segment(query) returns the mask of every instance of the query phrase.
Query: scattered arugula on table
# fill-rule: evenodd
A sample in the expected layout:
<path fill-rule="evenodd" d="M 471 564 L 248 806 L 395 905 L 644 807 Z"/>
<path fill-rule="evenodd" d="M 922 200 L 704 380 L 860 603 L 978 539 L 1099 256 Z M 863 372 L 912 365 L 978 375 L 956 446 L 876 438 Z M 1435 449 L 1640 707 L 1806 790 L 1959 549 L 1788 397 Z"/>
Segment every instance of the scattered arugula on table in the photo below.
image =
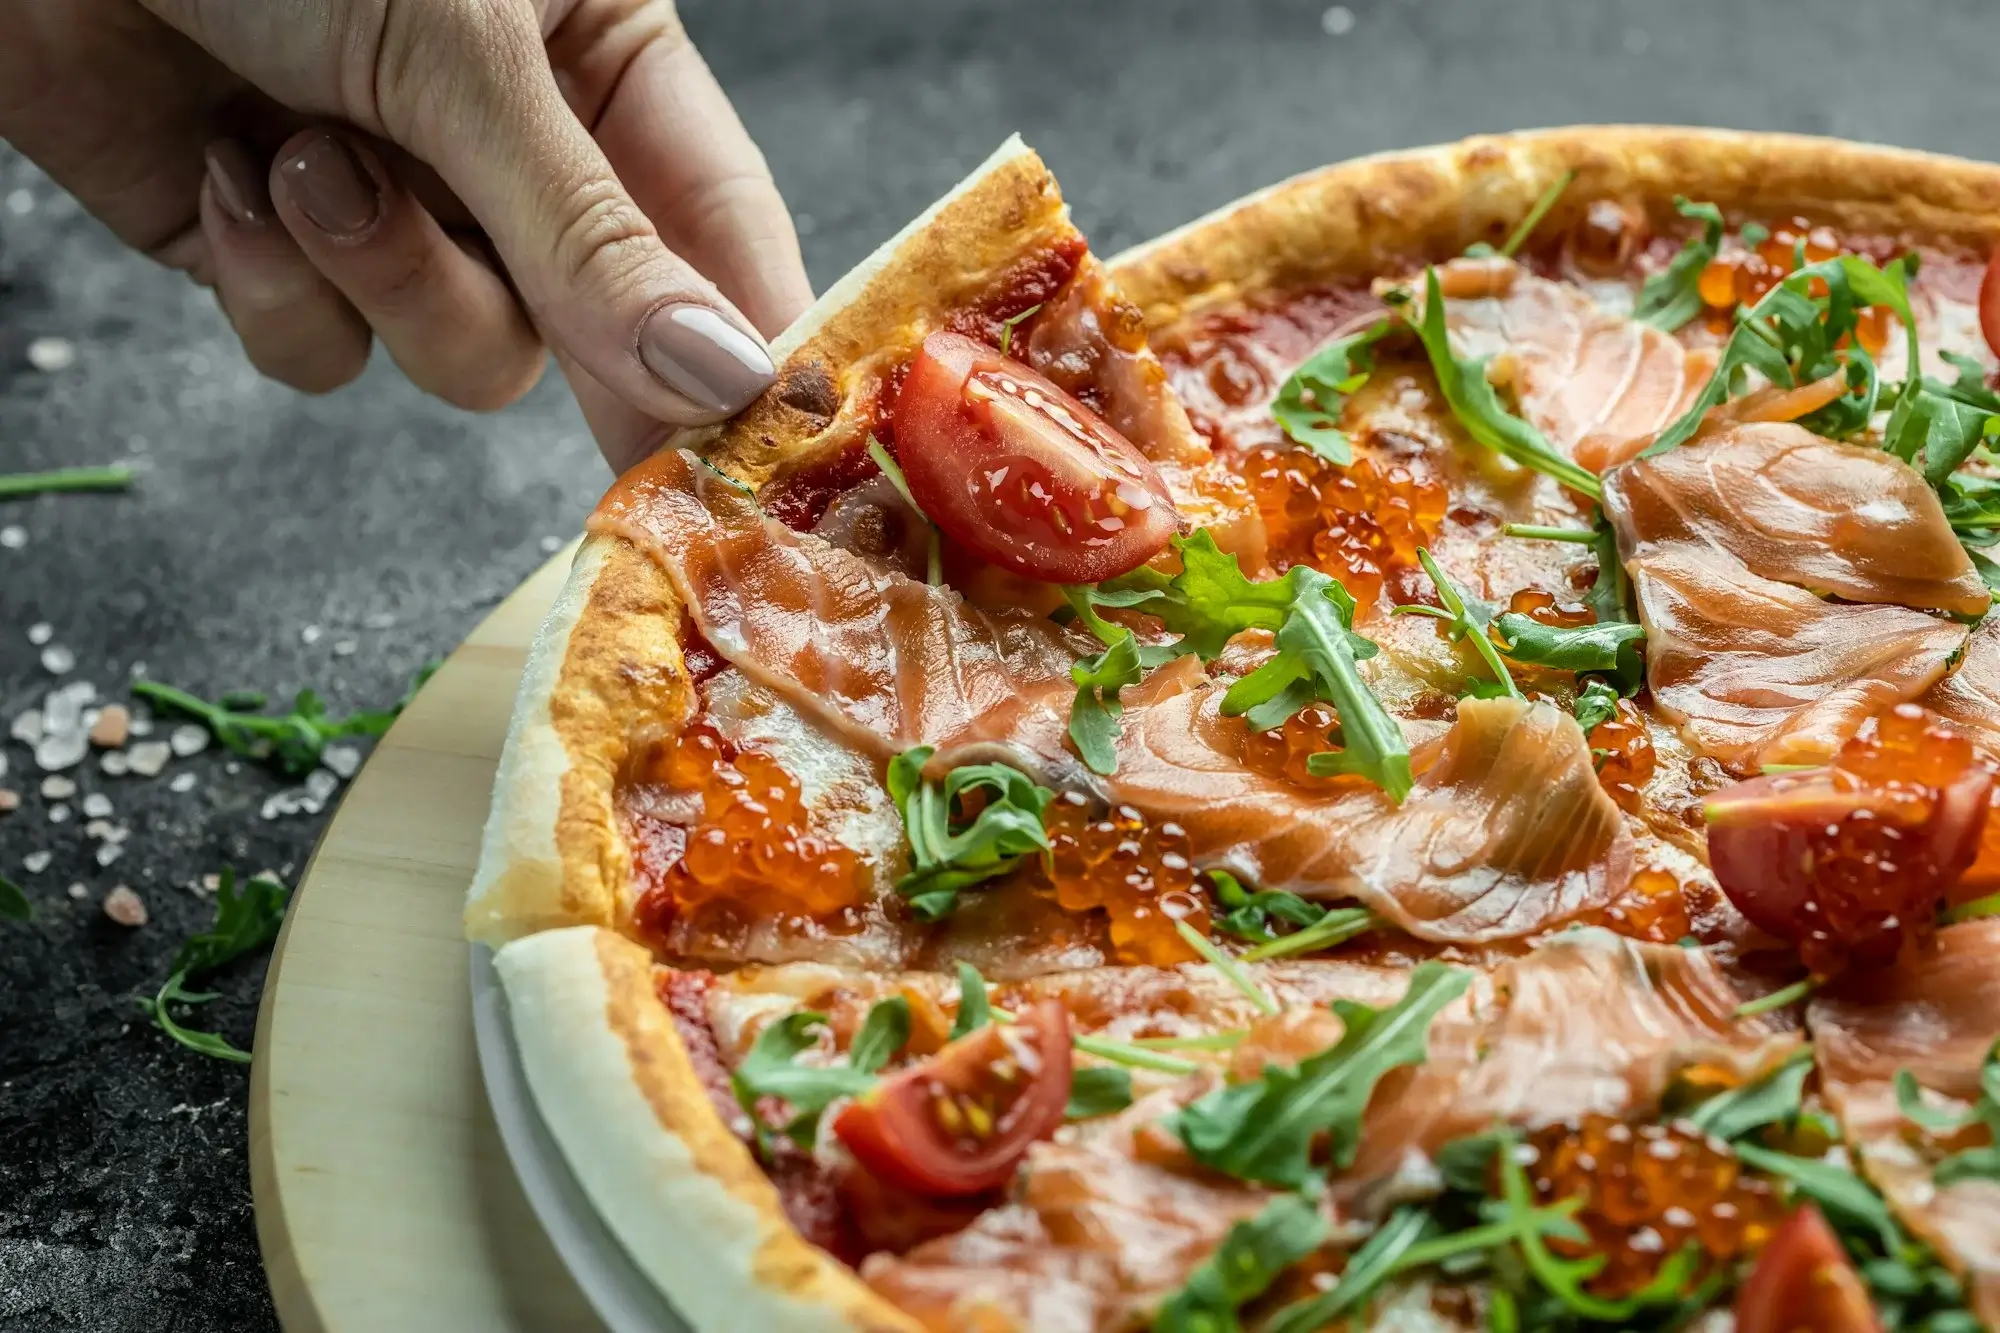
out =
<path fill-rule="evenodd" d="M 934 922 L 951 913 L 960 890 L 1012 870 L 1026 854 L 1051 850 L 1041 815 L 1054 794 L 1014 768 L 998 763 L 958 766 L 939 783 L 922 776 L 935 748 L 921 745 L 898 755 L 888 766 L 886 787 L 904 823 L 910 848 L 910 869 L 895 885 L 921 921 Z M 986 800 L 969 820 L 962 813 L 962 797 L 976 791 Z"/>
<path fill-rule="evenodd" d="M 1905 1118 L 1933 1133 L 1952 1133 L 1977 1124 L 1986 1127 L 1990 1142 L 1958 1151 L 1939 1162 L 1933 1173 L 1934 1182 L 1942 1188 L 1969 1179 L 2000 1180 L 2000 1039 L 1996 1039 L 1983 1058 L 1979 1076 L 1979 1092 L 1970 1108 L 1958 1113 L 1924 1103 L 1920 1086 L 1911 1071 L 1899 1070 L 1893 1081 L 1899 1109 Z"/>
<path fill-rule="evenodd" d="M 1286 379 L 1271 403 L 1272 416 L 1294 443 L 1343 468 L 1353 463 L 1351 440 L 1338 426 L 1346 397 L 1359 389 L 1373 371 L 1373 347 L 1396 327 L 1386 318 L 1356 334 L 1336 340 L 1313 355 Z"/>
<path fill-rule="evenodd" d="M 1648 458 L 1673 449 L 1695 434 L 1707 412 L 1741 391 L 1747 372 L 1754 370 L 1775 387 L 1795 388 L 1842 372 L 1847 388 L 1837 399 L 1800 419 L 1799 425 L 1828 438 L 1845 439 L 1866 427 L 1877 407 L 1881 386 L 1874 362 L 1855 336 L 1861 307 L 1887 304 L 1902 321 L 1907 335 L 1908 364 L 1902 399 L 1921 389 L 1917 337 L 1907 295 L 1907 279 L 1915 272 L 1915 256 L 1904 256 L 1883 269 L 1856 255 L 1844 255 L 1797 267 L 1749 309 L 1738 311 L 1735 327 L 1710 380 L 1683 415 L 1667 426 L 1639 456 Z M 1825 284 L 1826 293 L 1818 298 L 1810 294 L 1814 282 Z"/>
<path fill-rule="evenodd" d="M 1418 548 L 1419 561 L 1437 593 L 1443 609 L 1422 604 L 1400 605 L 1392 610 L 1393 615 L 1418 615 L 1436 619 L 1443 623 L 1446 635 L 1453 643 L 1470 642 L 1491 672 L 1499 694 L 1516 699 L 1523 697 L 1487 631 L 1493 622 L 1494 608 L 1460 589 L 1442 572 L 1426 548 Z"/>
<path fill-rule="evenodd" d="M 223 868 L 215 897 L 215 920 L 209 929 L 184 940 L 173 957 L 167 978 L 153 998 L 141 998 L 139 1004 L 169 1037 L 200 1054 L 246 1064 L 251 1056 L 218 1034 L 188 1029 L 175 1019 L 172 1007 L 201 1005 L 218 997 L 216 992 L 189 991 L 188 985 L 241 956 L 269 943 L 279 931 L 289 895 L 286 884 L 261 874 L 243 882 L 240 891 L 233 867 Z"/>
<path fill-rule="evenodd" d="M 1720 251 L 1725 222 L 1717 205 L 1676 196 L 1674 206 L 1681 215 L 1702 223 L 1701 231 L 1689 238 L 1664 270 L 1646 278 L 1634 305 L 1633 318 L 1671 334 L 1700 314 L 1706 306 L 1699 291 L 1699 277 Z"/>
<path fill-rule="evenodd" d="M 1161 1306 L 1152 1324 L 1153 1333 L 1242 1333 L 1239 1313 L 1244 1305 L 1264 1294 L 1285 1269 L 1314 1253 L 1328 1238 L 1330 1228 L 1318 1203 L 1300 1194 L 1289 1193 L 1276 1196 L 1255 1216 L 1233 1224 L 1216 1250 L 1192 1271 L 1184 1286 Z"/>
<path fill-rule="evenodd" d="M 1312 1153 L 1321 1134 L 1328 1136 L 1328 1158 L 1337 1169 L 1350 1163 L 1357 1146 L 1362 1116 L 1378 1080 L 1392 1068 L 1422 1063 L 1427 1057 L 1428 1030 L 1439 1012 L 1468 988 L 1472 973 L 1427 960 L 1412 971 L 1405 996 L 1382 1010 L 1351 1001 L 1335 1001 L 1333 1007 L 1345 1026 L 1338 1043 L 1292 1067 L 1267 1066 L 1262 1078 L 1221 1087 L 1184 1107 L 1169 1122 L 1195 1159 L 1208 1167 L 1245 1180 L 1296 1190 L 1314 1177 Z"/>
<path fill-rule="evenodd" d="M 33 914 L 32 905 L 23 891 L 5 875 L 0 875 L 0 918 L 21 921 L 31 920 Z"/>
<path fill-rule="evenodd" d="M 131 685 L 134 694 L 157 706 L 195 718 L 207 728 L 218 743 L 244 757 L 271 764 L 290 776 L 306 773 L 318 765 L 328 743 L 348 737 L 378 737 L 384 734 L 441 664 L 433 660 L 420 669 L 403 697 L 392 708 L 360 711 L 338 719 L 327 714 L 323 700 L 311 689 L 300 690 L 287 714 L 267 717 L 254 712 L 266 706 L 265 696 L 252 691 L 228 691 L 213 703 L 160 681 L 138 680 Z"/>
<path fill-rule="evenodd" d="M 747 1055 L 731 1074 L 731 1091 L 753 1125 L 760 1151 L 767 1159 L 771 1156 L 773 1131 L 757 1107 L 762 1098 L 776 1098 L 789 1105 L 793 1115 L 778 1131 L 804 1149 L 811 1150 L 823 1111 L 837 1099 L 860 1096 L 876 1085 L 878 1071 L 907 1043 L 911 1028 L 910 1004 L 900 994 L 874 1003 L 856 1034 L 844 1063 L 810 1065 L 798 1063 L 800 1055 L 821 1048 L 820 1034 L 827 1022 L 827 1014 L 801 1009 L 775 1020 L 763 1029 Z"/>
<path fill-rule="evenodd" d="M 0 499 L 26 498 L 44 494 L 92 491 L 112 491 L 128 489 L 134 478 L 134 470 L 126 464 L 69 468 L 30 473 L 0 474 Z"/>
<path fill-rule="evenodd" d="M 1425 298 L 1420 316 L 1412 312 L 1409 292 L 1392 293 L 1392 305 L 1416 332 L 1428 356 L 1439 388 L 1454 416 L 1476 442 L 1522 466 L 1535 469 L 1593 500 L 1601 498 L 1601 485 L 1594 474 L 1556 449 L 1535 425 L 1505 409 L 1486 373 L 1487 359 L 1469 360 L 1458 357 L 1452 350 L 1445 322 L 1445 306 L 1435 268 L 1425 269 Z"/>

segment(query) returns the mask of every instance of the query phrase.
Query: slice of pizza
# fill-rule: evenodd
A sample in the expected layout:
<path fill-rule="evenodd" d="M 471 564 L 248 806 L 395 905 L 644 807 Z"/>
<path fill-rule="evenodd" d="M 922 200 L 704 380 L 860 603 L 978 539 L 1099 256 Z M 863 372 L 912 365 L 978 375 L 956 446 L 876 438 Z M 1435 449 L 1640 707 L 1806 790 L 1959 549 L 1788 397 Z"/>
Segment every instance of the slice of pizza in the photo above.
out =
<path fill-rule="evenodd" d="M 1980 321 L 1985 248 L 2000 231 L 2000 171 L 1784 136 L 1593 129 L 1495 139 L 1347 164 L 1295 179 L 1107 264 L 1089 252 L 1043 162 L 1015 140 L 869 259 L 777 341 L 778 383 L 736 420 L 677 437 L 608 493 L 524 677 L 466 923 L 494 948 L 529 1087 L 567 1161 L 620 1243 L 698 1329 L 1020 1330 L 1683 1327 L 1964 1328 L 2000 1320 L 2000 1014 L 1991 994 L 2000 821 L 1989 821 L 2000 712 L 1985 546 L 2000 532 L 1999 409 Z"/>

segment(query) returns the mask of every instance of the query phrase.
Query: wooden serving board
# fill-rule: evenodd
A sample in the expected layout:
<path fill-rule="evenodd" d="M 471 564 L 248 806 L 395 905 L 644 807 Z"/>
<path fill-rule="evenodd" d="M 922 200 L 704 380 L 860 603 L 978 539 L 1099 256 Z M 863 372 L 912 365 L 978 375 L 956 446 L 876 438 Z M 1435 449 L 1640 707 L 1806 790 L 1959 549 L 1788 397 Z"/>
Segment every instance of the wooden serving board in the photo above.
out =
<path fill-rule="evenodd" d="M 280 1319 L 289 1333 L 603 1332 L 531 1211 L 498 1138 L 475 1052 L 461 905 L 475 865 L 495 772 L 528 646 L 557 594 L 575 551 L 573 547 L 553 559 L 504 602 L 446 662 L 383 740 L 350 788 L 298 887 L 269 969 L 256 1032 L 250 1102 L 252 1184 L 260 1244 Z"/>

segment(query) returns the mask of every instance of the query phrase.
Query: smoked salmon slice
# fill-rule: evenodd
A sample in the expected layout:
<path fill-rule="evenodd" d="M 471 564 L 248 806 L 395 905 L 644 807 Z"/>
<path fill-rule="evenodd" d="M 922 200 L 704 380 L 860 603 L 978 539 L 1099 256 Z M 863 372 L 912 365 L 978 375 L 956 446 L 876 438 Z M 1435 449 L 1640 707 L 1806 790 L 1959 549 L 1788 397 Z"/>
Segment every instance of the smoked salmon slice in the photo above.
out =
<path fill-rule="evenodd" d="M 1827 602 L 1802 589 L 1753 574 L 1731 555 L 1707 547 L 1678 543 L 1653 549 L 1628 565 L 1641 620 L 1647 631 L 1647 678 L 1657 709 L 1706 754 L 1740 773 L 1764 763 L 1822 763 L 1867 719 L 1887 706 L 1920 696 L 1940 679 L 1968 633 L 1963 626 L 1899 606 Z"/>
<path fill-rule="evenodd" d="M 1707 383 L 1715 368 L 1713 353 L 1688 351 L 1672 335 L 1605 309 L 1576 287 L 1538 277 L 1509 259 L 1458 259 L 1439 267 L 1440 288 L 1447 301 L 1446 324 L 1457 352 L 1471 358 L 1494 357 L 1488 373 L 1496 383 L 1511 387 L 1522 414 L 1559 449 L 1593 472 L 1602 472 L 1637 453 L 1658 432 L 1682 414 Z"/>
<path fill-rule="evenodd" d="M 1918 701 L 1966 733 L 1991 754 L 2000 755 L 2000 620 L 1989 617 L 1972 630 L 1961 658 L 1951 672 Z"/>
<path fill-rule="evenodd" d="M 1516 700 L 1465 700 L 1435 762 L 1400 808 L 1373 786 L 1307 791 L 1245 767 L 1245 722 L 1219 714 L 1221 693 L 1194 657 L 1183 657 L 1126 692 L 1118 770 L 1110 779 L 1088 773 L 1064 747 L 1073 660 L 1096 647 L 1040 618 L 979 612 L 949 590 L 920 584 L 765 518 L 748 495 L 685 454 L 663 454 L 643 466 L 592 518 L 593 530 L 623 534 L 660 563 L 708 641 L 739 670 L 850 746 L 883 761 L 919 743 L 938 747 L 938 767 L 998 756 L 1055 784 L 1080 788 L 1184 825 L 1199 865 L 1227 865 L 1259 885 L 1326 899 L 1354 898 L 1421 938 L 1462 944 L 1531 935 L 1610 902 L 1630 878 L 1633 839 L 1615 805 L 1598 785 L 1582 732 L 1560 709 Z"/>
<path fill-rule="evenodd" d="M 1908 463 L 1879 449 L 1834 442 L 1791 424 L 1758 423 L 1723 426 L 1657 457 L 1635 458 L 1604 478 L 1604 506 L 1618 533 L 1621 553 L 1628 562 L 1669 543 L 1727 553 L 1755 575 L 1856 602 L 1893 604 L 1974 616 L 1985 612 L 1991 597 L 1943 513 L 1936 493 Z"/>
<path fill-rule="evenodd" d="M 1938 933 L 1936 949 L 1886 970 L 1849 975 L 1817 996 L 1807 1011 L 1824 1090 L 1864 1174 L 1881 1190 L 1903 1223 L 1931 1244 L 1967 1280 L 1975 1310 L 1990 1327 L 2000 1323 L 2000 1181 L 1970 1178 L 1940 1187 L 1932 1180 L 1933 1156 L 1915 1146 L 1916 1127 L 1902 1117 L 1893 1086 L 1897 1073 L 1907 1069 L 1922 1087 L 1964 1108 L 1979 1094 L 1982 1061 L 2000 1029 L 2000 919 L 1989 918 L 1948 927 Z"/>

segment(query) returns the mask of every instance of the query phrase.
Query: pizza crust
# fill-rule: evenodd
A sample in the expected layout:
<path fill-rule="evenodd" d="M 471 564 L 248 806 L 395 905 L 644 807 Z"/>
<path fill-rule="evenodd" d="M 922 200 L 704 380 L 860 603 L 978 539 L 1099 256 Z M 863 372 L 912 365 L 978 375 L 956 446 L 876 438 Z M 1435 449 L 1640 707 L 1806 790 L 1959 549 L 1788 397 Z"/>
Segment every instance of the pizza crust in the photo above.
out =
<path fill-rule="evenodd" d="M 919 1333 L 920 1326 L 873 1293 L 852 1271 L 799 1236 L 784 1218 L 776 1191 L 741 1140 L 720 1119 L 655 993 L 648 951 L 607 930 L 573 927 L 526 936 L 502 948 L 495 957 L 526 1076 L 537 1107 L 592 1203 L 637 1264 L 698 1330 L 781 1329 L 809 1333 Z"/>
<path fill-rule="evenodd" d="M 585 1190 L 635 1259 L 699 1330 L 915 1330 L 918 1326 L 794 1231 L 749 1150 L 717 1114 L 651 985 L 647 952 L 614 932 L 629 922 L 630 859 L 612 809 L 616 777 L 635 747 L 678 726 L 693 704 L 677 637 L 683 610 L 657 565 L 621 539 L 591 536 L 583 545 L 562 594 L 532 649 L 496 780 L 494 803 L 465 917 L 469 937 L 493 944 L 533 1095 Z M 1580 173 L 1570 199 L 1617 194 L 1665 217 L 1678 191 L 1742 211 L 1812 210 L 1844 226 L 1986 243 L 2000 231 L 2000 167 L 1809 137 L 1641 127 L 1580 128 L 1474 139 L 1326 167 L 1262 191 L 1111 261 L 1113 275 L 1155 332 L 1266 287 L 1365 277 L 1503 234 L 1565 169 Z M 1069 232 L 1067 213 L 1045 165 L 1013 138 L 968 179 L 836 285 L 772 345 L 779 381 L 738 419 L 674 436 L 737 478 L 761 487 L 839 434 L 871 371 L 915 345 L 957 293 L 980 291 L 1013 259 Z"/>

